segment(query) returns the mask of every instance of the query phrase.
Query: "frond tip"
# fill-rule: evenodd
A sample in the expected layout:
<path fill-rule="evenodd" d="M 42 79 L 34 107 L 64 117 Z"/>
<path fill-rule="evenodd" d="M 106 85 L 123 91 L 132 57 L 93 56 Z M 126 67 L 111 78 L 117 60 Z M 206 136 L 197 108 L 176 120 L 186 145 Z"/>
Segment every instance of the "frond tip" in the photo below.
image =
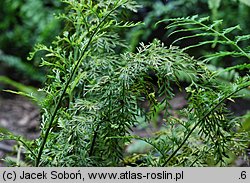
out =
<path fill-rule="evenodd" d="M 184 50 L 185 50 L 206 45 L 211 45 L 213 49 L 214 48 L 216 44 L 224 45 L 228 47 L 230 46 L 235 48 L 237 55 L 240 56 L 247 57 L 249 60 L 250 58 L 249 50 L 245 48 L 241 48 L 238 44 L 240 42 L 246 41 L 250 39 L 250 35 L 235 36 L 235 38 L 231 39 L 228 35 L 235 31 L 240 30 L 241 30 L 240 26 L 238 25 L 221 30 L 220 31 L 219 27 L 222 23 L 222 20 L 218 20 L 214 21 L 211 24 L 209 21 L 209 17 L 199 18 L 196 14 L 195 16 L 182 18 L 175 18 L 163 20 L 160 22 L 170 22 L 168 26 L 166 27 L 169 29 L 176 29 L 169 35 L 176 34 L 182 32 L 188 32 L 193 34 L 191 35 L 185 36 L 185 35 L 181 37 L 174 41 L 174 43 L 185 40 L 186 39 L 197 38 L 201 38 L 201 42 L 189 46 L 184 48 Z M 217 52 L 217 57 L 222 57 L 227 56 L 223 53 L 224 54 L 218 54 Z M 235 54 L 231 55 L 235 56 Z M 178 28 L 181 27 L 181 29 Z"/>

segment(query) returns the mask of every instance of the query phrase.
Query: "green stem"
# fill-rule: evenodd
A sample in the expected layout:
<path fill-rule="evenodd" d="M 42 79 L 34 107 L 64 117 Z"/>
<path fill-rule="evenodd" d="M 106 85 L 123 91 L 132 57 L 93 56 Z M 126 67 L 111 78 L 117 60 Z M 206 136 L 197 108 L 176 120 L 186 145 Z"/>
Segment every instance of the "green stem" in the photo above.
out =
<path fill-rule="evenodd" d="M 36 154 L 31 150 L 31 149 L 23 140 L 14 138 L 4 138 L 4 140 L 13 140 L 21 142 L 30 152 L 34 157 L 35 158 L 37 158 Z"/>
<path fill-rule="evenodd" d="M 93 138 L 90 149 L 89 153 L 89 157 L 91 157 L 93 155 L 95 143 L 97 138 L 98 133 L 100 126 L 100 121 L 97 125 L 97 126 L 94 132 Z"/>
<path fill-rule="evenodd" d="M 82 53 L 82 54 L 77 61 L 75 66 L 74 66 L 73 70 L 70 75 L 65 85 L 58 101 L 50 119 L 48 126 L 45 132 L 44 139 L 43 137 L 42 143 L 39 150 L 35 165 L 38 167 L 40 163 L 41 157 L 50 131 L 54 120 L 60 107 L 60 105 L 62 101 L 68 87 L 79 66 L 93 38 L 96 34 L 98 31 L 100 27 L 111 13 L 115 11 L 119 6 L 117 6 L 118 0 L 116 4 L 115 3 L 115 8 L 110 11 L 102 20 L 97 26 L 91 36 L 87 44 Z"/>
<path fill-rule="evenodd" d="M 242 87 L 241 87 L 236 90 L 225 97 L 220 101 L 209 111 L 201 118 L 191 130 L 180 145 L 178 147 L 168 158 L 164 163 L 162 166 L 166 166 L 169 161 L 173 158 L 186 142 L 196 128 L 201 124 L 203 120 L 213 112 L 225 99 L 229 98 L 235 94 L 239 91 L 247 87 L 248 86 L 244 86 Z M 247 81 L 246 83 L 248 83 Z"/>
<path fill-rule="evenodd" d="M 237 49 L 246 57 L 249 59 L 250 59 L 250 55 L 249 55 L 240 47 L 233 41 L 228 38 L 228 37 L 216 30 L 212 28 L 211 28 L 204 24 L 199 22 L 195 22 L 198 24 L 204 27 L 209 30 L 210 30 L 216 34 L 217 35 L 224 38 L 224 39 L 230 43 Z"/>

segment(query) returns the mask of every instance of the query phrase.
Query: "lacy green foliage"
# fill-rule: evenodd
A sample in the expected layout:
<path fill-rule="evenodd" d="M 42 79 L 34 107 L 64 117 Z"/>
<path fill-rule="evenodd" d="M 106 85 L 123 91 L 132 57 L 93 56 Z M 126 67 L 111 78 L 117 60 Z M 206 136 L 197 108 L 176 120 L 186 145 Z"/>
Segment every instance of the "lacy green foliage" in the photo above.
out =
<path fill-rule="evenodd" d="M 153 86 L 146 81 L 148 71 L 152 70 L 156 72 L 159 79 L 158 83 L 160 87 L 159 95 L 165 95 L 166 99 L 171 98 L 173 96 L 170 86 L 170 81 L 176 81 L 180 72 L 184 72 L 190 79 L 196 80 L 196 75 L 203 72 L 202 65 L 196 63 L 187 55 L 183 53 L 175 47 L 167 49 L 157 41 L 147 46 L 143 45 L 139 48 L 137 54 L 129 53 L 125 53 L 121 55 L 116 54 L 114 49 L 120 46 L 125 46 L 114 30 L 127 27 L 134 26 L 132 23 L 123 23 L 116 19 L 116 9 L 123 6 L 128 7 L 128 4 L 118 0 L 114 6 L 108 1 L 104 1 L 105 6 L 101 3 L 84 5 L 73 1 L 67 1 L 71 9 L 76 10 L 68 15 L 61 15 L 63 18 L 68 17 L 67 19 L 72 26 L 71 32 L 65 31 L 62 37 L 58 37 L 51 48 L 41 45 L 36 48 L 48 51 L 47 58 L 41 64 L 51 67 L 52 73 L 48 77 L 50 81 L 48 86 L 44 90 L 47 94 L 47 98 L 44 103 L 44 111 L 42 127 L 44 130 L 44 139 L 48 137 L 45 150 L 39 151 L 43 153 L 41 165 L 68 166 L 98 166 L 117 165 L 122 157 L 123 147 L 130 138 L 119 138 L 126 135 L 131 127 L 137 123 L 136 117 L 143 113 L 138 106 L 138 101 L 143 93 L 151 101 L 153 105 L 157 105 L 149 90 L 153 91 Z M 46 136 L 46 130 L 51 128 L 55 129 Z M 69 160 L 65 161 L 60 161 L 66 156 Z M 85 16 L 76 14 L 83 11 Z M 58 149 L 63 147 L 63 151 L 58 151 Z M 109 8 L 102 10 L 102 6 Z M 81 157 L 76 155 L 81 153 Z M 66 83 L 63 87 L 62 83 Z M 167 100 L 163 101 L 167 104 Z"/>
<path fill-rule="evenodd" d="M 149 0 L 139 0 L 139 1 L 143 6 L 142 10 L 141 8 L 139 12 L 139 13 L 135 15 L 133 15 L 132 19 L 138 19 L 143 21 L 145 23 L 135 27 L 132 30 L 127 33 L 127 41 L 131 42 L 130 43 L 131 49 L 133 52 L 139 44 L 140 41 L 148 42 L 156 30 L 158 38 L 162 41 L 166 41 L 166 36 L 165 32 L 161 32 L 161 29 L 157 26 L 155 25 L 157 21 L 161 20 L 162 19 L 173 17 L 181 17 L 190 15 L 195 14 L 199 14 L 205 11 L 205 10 L 200 8 L 199 3 L 204 4 L 205 4 L 206 7 L 207 1 L 201 0 L 172 0 L 168 1 L 162 0 L 157 0 L 153 1 Z M 192 8 L 195 7 L 197 8 Z"/>
<path fill-rule="evenodd" d="M 171 165 L 171 160 L 178 159 L 173 163 L 182 166 L 200 165 L 205 162 L 209 164 L 225 163 L 225 157 L 229 158 L 228 152 L 236 152 L 234 147 L 239 147 L 238 140 L 248 141 L 248 136 L 240 133 L 236 134 L 235 130 L 240 129 L 240 124 L 238 120 L 229 113 L 223 104 L 223 101 L 227 99 L 231 100 L 234 95 L 244 88 L 248 87 L 250 83 L 249 76 L 249 64 L 238 65 L 225 69 L 222 71 L 215 71 L 211 73 L 210 77 L 204 79 L 204 74 L 202 80 L 202 88 L 199 84 L 193 83 L 186 89 L 189 94 L 189 106 L 186 110 L 192 114 L 184 114 L 188 120 L 177 120 L 181 128 L 187 129 L 185 134 L 185 130 L 179 130 L 184 135 L 178 134 L 178 138 L 175 137 L 176 145 L 176 149 L 172 154 L 164 163 L 164 165 Z M 241 48 L 239 42 L 249 40 L 249 35 L 238 36 L 234 38 L 229 38 L 228 34 L 239 26 L 228 28 L 220 32 L 214 28 L 222 21 L 216 21 L 210 25 L 205 24 L 209 17 L 199 19 L 196 15 L 192 17 L 171 19 L 170 18 L 171 23 L 167 26 L 170 28 L 182 27 L 172 32 L 172 34 L 189 31 L 195 32 L 192 35 L 181 37 L 174 42 L 177 42 L 181 40 L 199 37 L 205 37 L 205 41 L 183 48 L 185 50 L 201 46 L 205 44 L 218 44 L 230 46 L 236 51 L 219 52 L 214 54 L 205 55 L 205 62 L 219 57 L 228 56 L 238 56 L 245 57 L 249 61 L 250 56 L 249 52 L 249 48 Z M 242 78 L 238 76 L 234 76 L 232 79 L 234 83 L 219 82 L 218 77 L 223 73 L 235 72 L 233 69 L 246 70 L 246 76 Z M 193 144 L 193 141 L 197 143 L 190 149 L 190 155 L 188 160 L 182 155 L 178 158 L 179 151 L 187 144 Z M 162 148 L 157 148 L 160 153 L 164 155 L 174 147 L 170 146 L 166 153 L 165 148 L 163 152 L 159 151 Z M 197 153 L 194 149 L 199 149 L 204 151 L 204 155 L 200 154 L 197 159 Z M 198 139 L 189 141 L 195 133 L 197 130 Z M 206 147 L 202 148 L 201 144 L 197 145 L 200 140 L 205 141 Z M 216 155 L 213 160 L 210 158 L 208 163 L 206 160 L 212 154 Z M 171 139 L 174 135 L 172 134 L 173 130 L 171 128 L 171 136 L 167 137 Z M 192 153 L 194 153 L 194 158 L 192 158 Z M 205 155 L 205 160 L 201 157 Z M 170 144 L 165 142 L 164 142 L 164 144 Z"/>
<path fill-rule="evenodd" d="M 2 127 L 0 129 L 0 141 L 7 140 L 14 140 L 20 143 L 25 148 L 35 157 L 36 157 L 36 154 L 34 154 L 31 148 L 31 144 L 32 146 L 31 142 L 24 138 L 25 137 L 15 135 L 9 131 L 9 130 Z M 16 164 L 12 165 L 15 166 L 15 165 Z M 12 164 L 14 163 L 13 161 Z"/>
<path fill-rule="evenodd" d="M 166 38 L 170 31 L 163 31 L 161 26 L 155 26 L 156 22 L 162 19 L 171 18 L 192 16 L 197 14 L 202 17 L 206 16 L 210 16 L 212 20 L 223 19 L 224 23 L 224 28 L 232 26 L 236 24 L 241 26 L 245 34 L 249 33 L 249 28 L 247 25 L 250 23 L 248 18 L 250 15 L 249 7 L 244 4 L 237 1 L 231 0 L 226 1 L 216 0 L 170 0 L 166 1 L 162 0 L 157 0 L 153 1 L 147 0 L 138 1 L 143 4 L 144 8 L 139 11 L 139 15 L 132 16 L 137 18 L 134 19 L 144 20 L 142 21 L 146 24 L 133 28 L 134 29 L 128 33 L 128 41 L 130 41 L 132 45 L 132 51 L 138 45 L 140 41 L 147 42 L 151 40 L 155 33 L 157 32 L 156 36 L 167 44 L 176 38 Z M 210 47 L 204 48 L 201 49 L 197 48 L 197 52 L 203 52 L 210 51 Z M 214 61 L 213 64 L 218 66 L 222 63 Z M 234 34 L 235 35 L 239 34 L 239 31 L 235 31 Z M 216 27 L 217 31 L 221 27 Z M 181 42 L 182 46 L 186 44 Z M 191 39 L 191 41 L 195 41 L 195 39 Z M 219 48 L 223 50 L 223 47 Z M 229 62 L 231 63 L 231 61 L 226 61 Z M 237 19 L 234 17 L 238 17 Z"/>
<path fill-rule="evenodd" d="M 182 50 L 174 46 L 166 47 L 158 39 L 147 45 L 141 43 L 136 53 L 129 52 L 125 42 L 116 33 L 138 25 L 130 22 L 124 22 L 119 16 L 121 11 L 130 10 L 135 11 L 138 6 L 134 1 L 119 0 L 115 1 L 103 0 L 98 2 L 87 0 L 63 0 L 67 5 L 67 12 L 58 16 L 64 19 L 66 26 L 63 34 L 57 37 L 51 46 L 37 45 L 35 52 L 31 54 L 31 58 L 38 51 L 42 50 L 47 52 L 41 64 L 50 69 L 45 86 L 42 90 L 46 93 L 46 97 L 41 103 L 42 110 L 41 137 L 32 143 L 25 143 L 29 154 L 30 164 L 38 166 L 125 166 L 129 158 L 142 163 L 131 163 L 140 166 L 206 166 L 219 164 L 225 166 L 230 163 L 226 159 L 243 152 L 246 145 L 248 134 L 243 130 L 239 131 L 240 127 L 240 120 L 232 116 L 225 107 L 224 102 L 239 97 L 238 92 L 250 85 L 250 80 L 249 76 L 235 78 L 232 82 L 227 84 L 220 82 L 216 71 L 211 72 L 202 61 L 198 61 L 191 57 Z M 171 85 L 178 82 L 183 75 L 190 80 L 190 85 L 185 89 L 188 94 L 188 106 L 180 112 L 180 119 L 170 115 L 168 111 L 170 107 L 169 100 L 175 97 Z M 140 125 L 143 119 L 149 123 L 159 109 L 165 111 L 163 129 L 149 138 L 144 138 L 131 135 L 130 131 L 133 126 Z M 151 145 L 148 154 L 136 154 L 128 158 L 124 157 L 124 148 L 133 138 L 142 140 Z M 140 101 L 148 101 L 150 109 L 148 113 L 140 106 Z M 153 72 L 157 79 L 157 83 L 153 83 L 149 72 Z M 247 68 L 244 64 L 238 68 Z M 3 139 L 9 137 L 2 135 Z M 120 47 L 124 50 L 121 54 Z"/>
<path fill-rule="evenodd" d="M 43 152 L 42 163 L 46 165 L 62 165 L 81 166 L 102 164 L 102 158 L 106 165 L 112 164 L 117 161 L 121 153 L 121 149 L 124 142 L 108 138 L 116 135 L 120 135 L 126 132 L 126 126 L 130 126 L 133 121 L 132 115 L 127 115 L 122 119 L 117 117 L 124 111 L 129 110 L 124 107 L 120 107 L 120 103 L 127 103 L 121 99 L 117 101 L 118 98 L 124 93 L 123 97 L 128 96 L 127 100 L 130 105 L 130 96 L 125 89 L 119 90 L 125 83 L 120 82 L 116 84 L 111 78 L 117 76 L 117 67 L 125 62 L 119 59 L 122 59 L 114 54 L 116 48 L 125 46 L 123 41 L 119 40 L 118 34 L 112 30 L 134 26 L 134 23 L 124 23 L 120 20 L 116 18 L 119 8 L 126 8 L 135 11 L 136 6 L 133 1 L 128 2 L 122 1 L 101 1 L 97 3 L 91 2 L 64 1 L 72 11 L 67 14 L 61 14 L 60 17 L 64 18 L 70 26 L 70 30 L 64 32 L 62 37 L 57 37 L 52 46 L 48 48 L 42 45 L 38 45 L 37 49 L 49 51 L 47 56 L 50 60 L 45 60 L 41 63 L 52 68 L 52 73 L 48 76 L 49 80 L 49 84 L 44 91 L 48 94 L 47 98 L 44 102 L 44 113 L 42 126 L 44 135 L 41 146 L 38 153 L 37 165 L 39 165 L 40 157 Z M 71 159 L 71 161 L 60 161 L 63 156 Z M 66 148 L 59 153 L 56 149 L 61 146 Z M 133 113 L 137 111 L 133 109 L 134 102 L 132 103 L 130 108 Z M 49 131 L 55 126 L 56 126 L 55 134 Z M 44 154 L 48 148 L 51 149 L 48 153 Z M 47 110 L 48 105 L 53 107 Z M 68 133 L 62 133 L 65 129 Z M 54 124 L 55 119 L 59 122 Z M 83 154 L 77 157 L 76 154 Z M 75 142 L 80 144 L 76 146 Z"/>
<path fill-rule="evenodd" d="M 213 60 L 217 60 L 224 57 L 241 57 L 241 59 L 237 65 L 228 68 L 223 71 L 217 73 L 223 73 L 226 80 L 234 79 L 230 76 L 230 72 L 235 72 L 235 69 L 242 70 L 249 74 L 249 66 L 250 52 L 250 48 L 243 46 L 248 42 L 250 38 L 250 34 L 233 36 L 232 37 L 231 33 L 241 28 L 238 25 L 221 30 L 218 30 L 218 25 L 222 25 L 222 20 L 218 20 L 214 21 L 209 25 L 209 17 L 200 18 L 196 15 L 191 17 L 181 18 L 168 19 L 171 23 L 167 27 L 168 29 L 177 28 L 179 29 L 174 30 L 170 35 L 186 32 L 193 32 L 193 34 L 186 36 L 180 37 L 173 42 L 173 44 L 177 42 L 195 38 L 201 41 L 194 44 L 190 45 L 182 49 L 185 50 L 191 49 L 197 47 L 201 47 L 205 45 L 211 45 L 212 49 L 218 45 L 218 47 L 223 47 L 223 51 L 218 51 L 217 49 L 211 50 L 215 53 L 208 53 L 205 55 L 203 55 L 205 63 Z M 242 60 L 247 63 L 241 64 Z"/>
<path fill-rule="evenodd" d="M 240 120 L 228 112 L 224 104 L 223 104 L 225 100 L 231 100 L 239 90 L 249 86 L 250 82 L 249 77 L 243 79 L 239 79 L 236 83 L 224 86 L 212 79 L 208 79 L 203 86 L 192 85 L 187 88 L 187 92 L 189 93 L 189 106 L 185 109 L 181 111 L 182 118 L 178 118 L 170 117 L 166 118 L 166 128 L 156 134 L 155 138 L 143 139 L 147 142 L 152 145 L 154 150 L 151 151 L 151 155 L 147 156 L 147 160 L 144 165 L 145 166 L 194 166 L 212 166 L 216 165 L 225 166 L 230 162 L 230 157 L 241 154 L 244 154 L 244 147 L 249 140 L 249 136 L 244 131 L 238 132 L 241 128 Z"/>
<path fill-rule="evenodd" d="M 215 28 L 222 23 L 222 20 L 217 20 L 212 23 L 213 24 L 207 25 L 209 18 L 210 17 L 206 17 L 198 19 L 198 16 L 193 16 L 193 17 L 170 19 L 168 20 L 170 21 L 174 21 L 168 25 L 167 28 L 173 28 L 182 26 L 184 28 L 173 31 L 171 34 L 176 34 L 176 33 L 192 31 L 194 34 L 187 36 L 181 37 L 175 40 L 174 43 L 185 39 L 204 37 L 206 41 L 202 41 L 196 44 L 189 46 L 183 49 L 185 50 L 196 47 L 199 47 L 203 45 L 208 44 L 212 45 L 212 47 L 215 47 L 217 43 L 218 44 L 234 47 L 233 48 L 234 51 L 225 51 L 217 52 L 211 55 L 206 55 L 207 58 L 206 61 L 217 58 L 217 57 L 232 56 L 239 56 L 248 57 L 246 58 L 250 59 L 249 51 L 250 53 L 249 47 L 243 48 L 240 47 L 240 42 L 249 41 L 250 37 L 250 35 L 246 34 L 248 35 L 237 36 L 231 39 L 228 35 L 235 30 L 240 29 L 238 25 L 224 29 L 220 31 Z"/>

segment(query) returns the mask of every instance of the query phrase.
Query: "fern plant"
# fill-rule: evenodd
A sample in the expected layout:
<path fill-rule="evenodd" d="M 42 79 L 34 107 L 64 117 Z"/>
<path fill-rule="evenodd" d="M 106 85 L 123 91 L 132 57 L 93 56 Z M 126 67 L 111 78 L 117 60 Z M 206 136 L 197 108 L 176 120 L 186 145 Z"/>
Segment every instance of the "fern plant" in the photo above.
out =
<path fill-rule="evenodd" d="M 204 41 L 189 46 L 182 49 L 183 51 L 204 45 L 209 44 L 213 47 L 217 44 L 221 44 L 229 47 L 228 50 L 232 49 L 232 51 L 226 51 L 209 54 L 204 56 L 202 60 L 206 63 L 216 58 L 225 56 L 238 57 L 245 57 L 248 63 L 241 64 L 225 69 L 222 71 L 213 71 L 209 79 L 203 80 L 201 89 L 199 85 L 193 83 L 186 89 L 189 94 L 189 105 L 185 112 L 188 120 L 177 120 L 182 128 L 184 127 L 187 129 L 183 136 L 183 140 L 177 141 L 178 146 L 174 152 L 164 161 L 163 165 L 170 163 L 170 160 L 175 158 L 182 148 L 189 144 L 192 137 L 192 133 L 198 135 L 195 143 L 199 142 L 199 139 L 205 140 L 205 146 L 199 144 L 198 147 L 195 145 L 188 151 L 191 155 L 194 151 L 194 158 L 190 155 L 188 160 L 182 156 L 178 161 L 179 165 L 187 166 L 200 165 L 205 162 L 207 164 L 214 165 L 218 163 L 225 163 L 225 158 L 229 158 L 228 152 L 234 152 L 235 154 L 239 154 L 240 150 L 236 150 L 239 145 L 238 141 L 244 141 L 249 144 L 249 140 L 247 135 L 238 133 L 234 134 L 235 130 L 240 128 L 240 120 L 230 114 L 223 103 L 226 100 L 232 100 L 232 97 L 244 88 L 249 87 L 249 66 L 250 52 L 249 48 L 240 48 L 240 41 L 247 41 L 250 37 L 247 35 L 238 36 L 234 38 L 231 38 L 227 35 L 240 27 L 238 26 L 228 28 L 221 31 L 217 30 L 217 26 L 223 22 L 221 21 L 214 21 L 211 25 L 206 25 L 210 17 L 200 18 L 197 15 L 192 17 L 167 19 L 171 22 L 167 27 L 168 29 L 179 27 L 171 33 L 171 35 L 182 32 L 194 32 L 190 35 L 176 39 L 174 43 L 183 40 L 193 38 L 205 37 Z M 235 71 L 235 69 L 245 70 L 247 74 L 243 77 L 234 77 L 234 83 L 222 82 L 218 79 L 222 72 Z M 197 158 L 197 152 L 193 150 L 197 148 L 200 155 Z M 206 162 L 208 157 L 213 157 L 210 162 Z M 190 122 L 193 121 L 193 126 L 186 122 Z M 165 148 L 162 154 L 166 153 Z M 185 130 L 181 130 L 182 134 Z M 205 159 L 201 158 L 205 155 Z M 193 111 L 191 114 L 186 114 L 189 113 Z M 193 143 L 194 139 L 190 142 Z M 249 91 L 247 93 L 249 97 Z"/>
<path fill-rule="evenodd" d="M 46 93 L 45 99 L 39 102 L 42 108 L 41 131 L 40 138 L 32 142 L 28 142 L 22 138 L 9 134 L 2 134 L 0 139 L 14 139 L 23 143 L 27 150 L 27 158 L 31 165 L 42 166 L 125 166 L 124 148 L 133 139 L 143 140 L 152 147 L 149 153 L 139 156 L 142 163 L 137 166 L 203 166 L 220 164 L 227 165 L 226 159 L 230 156 L 244 151 L 248 139 L 245 131 L 238 132 L 240 121 L 231 115 L 224 104 L 225 100 L 231 100 L 235 97 L 239 97 L 238 92 L 250 85 L 250 79 L 248 75 L 241 77 L 229 84 L 219 82 L 216 71 L 212 72 L 207 68 L 204 61 L 199 61 L 190 56 L 181 49 L 175 46 L 166 47 L 161 41 L 155 40 L 147 45 L 141 43 L 136 53 L 129 52 L 126 43 L 119 37 L 118 30 L 124 30 L 138 25 L 130 22 L 124 22 L 119 16 L 121 11 L 131 10 L 135 11 L 139 6 L 133 1 L 118 0 L 114 1 L 104 0 L 98 2 L 89 0 L 62 0 L 68 5 L 65 14 L 59 14 L 60 18 L 64 19 L 66 27 L 63 33 L 55 39 L 51 46 L 37 45 L 30 58 L 38 51 L 42 50 L 48 52 L 42 61 L 42 65 L 50 68 L 45 86 L 42 90 Z M 191 84 L 187 87 L 189 106 L 180 113 L 181 118 L 172 117 L 168 110 L 170 106 L 169 102 L 174 96 L 172 85 L 179 82 L 179 78 L 183 76 L 190 78 Z M 140 124 L 142 116 L 149 123 L 159 107 L 165 111 L 165 121 L 163 129 L 150 138 L 142 138 L 131 133 L 132 127 Z M 149 101 L 150 112 L 146 112 L 140 105 L 140 101 Z M 153 72 L 157 79 L 157 83 L 153 83 L 148 72 Z M 186 18 L 186 24 L 192 25 Z M 137 153 L 131 157 L 139 157 Z M 175 19 L 176 25 L 181 25 Z"/>

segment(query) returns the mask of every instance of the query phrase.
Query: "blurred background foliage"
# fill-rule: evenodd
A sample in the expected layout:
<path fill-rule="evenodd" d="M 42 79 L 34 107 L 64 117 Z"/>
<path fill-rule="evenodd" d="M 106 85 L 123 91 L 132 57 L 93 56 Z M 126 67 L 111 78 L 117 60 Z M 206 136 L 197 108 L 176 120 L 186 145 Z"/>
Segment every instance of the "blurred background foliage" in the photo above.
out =
<path fill-rule="evenodd" d="M 45 71 L 39 68 L 40 58 L 39 54 L 31 61 L 27 61 L 27 57 L 29 53 L 33 48 L 36 43 L 40 43 L 47 44 L 51 42 L 55 36 L 62 31 L 63 27 L 53 14 L 60 12 L 64 7 L 60 0 L 2 0 L 0 8 L 0 75 L 4 75 L 9 78 L 27 85 L 32 85 L 38 87 L 45 79 Z M 248 0 L 179 0 L 138 0 L 137 2 L 142 6 L 137 13 L 124 14 L 124 19 L 129 19 L 137 22 L 141 21 L 144 24 L 137 26 L 130 31 L 123 35 L 126 39 L 132 52 L 140 42 L 150 43 L 156 37 L 168 45 L 176 39 L 178 35 L 167 37 L 171 30 L 164 29 L 167 25 L 163 23 L 155 24 L 160 20 L 168 18 L 182 17 L 191 16 L 197 14 L 202 17 L 206 16 L 210 16 L 212 20 L 223 19 L 223 27 L 217 27 L 220 29 L 231 26 L 240 25 L 241 29 L 233 32 L 236 36 L 241 30 L 241 34 L 245 34 L 250 33 L 250 18 L 250 1 Z M 220 59 L 211 61 L 211 64 L 216 67 L 225 67 L 247 62 L 243 59 L 232 59 L 226 57 L 224 61 Z M 207 53 L 212 49 L 223 50 L 223 47 L 219 47 L 212 48 L 208 46 L 192 49 L 190 54 L 199 57 Z M 184 40 L 179 43 L 182 48 L 200 40 L 195 39 L 186 41 Z M 3 83 L 13 85 L 3 78 L 1 78 L 1 86 L 3 89 Z"/>
<path fill-rule="evenodd" d="M 51 42 L 55 36 L 60 32 L 62 27 L 59 22 L 52 14 L 60 12 L 62 8 L 62 2 L 55 0 L 2 0 L 0 8 L 0 28 L 1 32 L 0 37 L 0 75 L 5 75 L 14 80 L 27 84 L 37 86 L 45 79 L 44 71 L 39 68 L 40 59 L 39 55 L 30 62 L 27 61 L 27 57 L 29 53 L 33 48 L 36 43 L 42 43 L 46 44 Z M 1 78 L 1 82 L 8 83 L 8 80 Z"/>

